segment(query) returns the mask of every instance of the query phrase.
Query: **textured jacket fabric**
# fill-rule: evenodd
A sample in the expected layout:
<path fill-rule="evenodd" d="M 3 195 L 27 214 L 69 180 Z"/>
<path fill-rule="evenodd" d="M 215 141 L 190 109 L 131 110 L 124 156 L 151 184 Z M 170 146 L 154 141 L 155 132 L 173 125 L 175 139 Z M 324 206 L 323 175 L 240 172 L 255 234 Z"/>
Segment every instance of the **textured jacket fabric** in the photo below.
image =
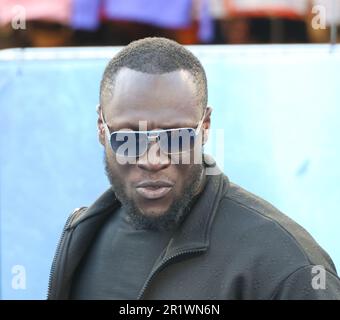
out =
<path fill-rule="evenodd" d="M 333 263 L 328 255 L 304 229 L 270 204 L 233 183 L 223 174 L 207 177 L 206 185 L 188 215 L 176 231 L 169 243 L 155 263 L 136 299 L 336 299 L 340 299 L 340 282 Z M 52 265 L 48 299 L 69 299 L 73 276 L 77 271 L 77 267 L 103 223 L 121 205 L 110 188 L 90 207 L 77 210 L 68 219 Z"/>

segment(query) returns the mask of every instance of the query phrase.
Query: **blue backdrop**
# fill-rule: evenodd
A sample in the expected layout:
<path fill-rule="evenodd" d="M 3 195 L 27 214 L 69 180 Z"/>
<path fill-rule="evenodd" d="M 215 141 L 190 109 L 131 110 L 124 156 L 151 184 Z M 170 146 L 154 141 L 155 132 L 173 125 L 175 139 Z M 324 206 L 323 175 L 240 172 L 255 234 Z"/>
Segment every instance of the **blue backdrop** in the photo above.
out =
<path fill-rule="evenodd" d="M 211 137 L 207 151 L 216 157 L 220 166 L 232 181 L 268 200 L 307 229 L 328 252 L 340 270 L 340 218 L 338 204 L 340 197 L 340 71 L 340 50 L 336 47 L 331 54 L 328 46 L 292 46 L 238 46 L 190 47 L 206 67 L 209 85 L 209 102 L 213 109 Z M 1 298 L 6 299 L 45 299 L 50 265 L 61 230 L 67 217 L 75 207 L 91 204 L 108 186 L 103 167 L 103 151 L 97 140 L 95 107 L 98 100 L 99 83 L 104 67 L 118 48 L 16 49 L 0 51 L 0 168 Z M 22 282 L 19 289 L 16 280 L 19 275 Z"/>

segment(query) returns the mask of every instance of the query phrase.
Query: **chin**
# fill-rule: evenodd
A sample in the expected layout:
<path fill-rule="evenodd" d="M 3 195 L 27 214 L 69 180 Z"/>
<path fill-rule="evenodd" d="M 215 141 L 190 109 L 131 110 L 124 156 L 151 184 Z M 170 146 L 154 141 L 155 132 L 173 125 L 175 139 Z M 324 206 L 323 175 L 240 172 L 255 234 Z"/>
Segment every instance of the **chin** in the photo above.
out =
<path fill-rule="evenodd" d="M 165 215 L 169 210 L 173 203 L 173 199 L 167 198 L 169 199 L 164 199 L 152 200 L 147 200 L 137 201 L 141 199 L 138 199 L 135 203 L 135 205 L 142 215 L 148 217 L 159 217 Z"/>
<path fill-rule="evenodd" d="M 152 208 L 139 208 L 140 211 L 144 216 L 149 217 L 159 217 L 165 215 L 168 210 L 168 208 L 158 208 L 160 209 Z"/>

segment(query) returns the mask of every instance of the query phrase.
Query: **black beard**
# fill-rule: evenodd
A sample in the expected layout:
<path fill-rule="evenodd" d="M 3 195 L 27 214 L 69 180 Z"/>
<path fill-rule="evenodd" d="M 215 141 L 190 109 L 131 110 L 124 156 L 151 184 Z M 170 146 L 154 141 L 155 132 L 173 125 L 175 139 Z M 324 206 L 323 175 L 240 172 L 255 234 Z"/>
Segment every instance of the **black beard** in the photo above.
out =
<path fill-rule="evenodd" d="M 163 230 L 171 230 L 177 227 L 182 222 L 189 212 L 196 198 L 196 194 L 201 183 L 201 179 L 204 168 L 202 164 L 196 164 L 194 165 L 188 178 L 180 199 L 175 199 L 166 212 L 158 216 L 149 216 L 144 214 L 139 210 L 134 201 L 127 197 L 122 182 L 114 178 L 115 176 L 110 167 L 110 166 L 105 152 L 104 155 L 105 171 L 112 188 L 117 198 L 121 203 L 125 210 L 129 221 L 136 229 Z"/>

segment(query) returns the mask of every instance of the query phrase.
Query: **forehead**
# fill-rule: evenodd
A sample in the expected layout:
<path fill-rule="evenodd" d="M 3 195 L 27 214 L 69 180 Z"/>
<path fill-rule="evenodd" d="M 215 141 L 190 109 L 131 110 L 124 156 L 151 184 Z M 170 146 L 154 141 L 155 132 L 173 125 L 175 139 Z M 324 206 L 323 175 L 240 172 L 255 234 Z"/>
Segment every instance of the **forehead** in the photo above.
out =
<path fill-rule="evenodd" d="M 180 70 L 163 74 L 147 74 L 126 68 L 122 68 L 117 74 L 113 91 L 113 97 L 110 101 L 106 102 L 104 107 L 106 120 L 111 126 L 119 128 L 125 127 L 138 126 L 138 121 L 147 121 L 148 129 L 168 127 L 179 127 L 189 125 L 193 125 L 198 122 L 201 116 L 202 110 L 198 103 L 197 92 L 197 88 L 190 73 L 184 70 Z"/>

